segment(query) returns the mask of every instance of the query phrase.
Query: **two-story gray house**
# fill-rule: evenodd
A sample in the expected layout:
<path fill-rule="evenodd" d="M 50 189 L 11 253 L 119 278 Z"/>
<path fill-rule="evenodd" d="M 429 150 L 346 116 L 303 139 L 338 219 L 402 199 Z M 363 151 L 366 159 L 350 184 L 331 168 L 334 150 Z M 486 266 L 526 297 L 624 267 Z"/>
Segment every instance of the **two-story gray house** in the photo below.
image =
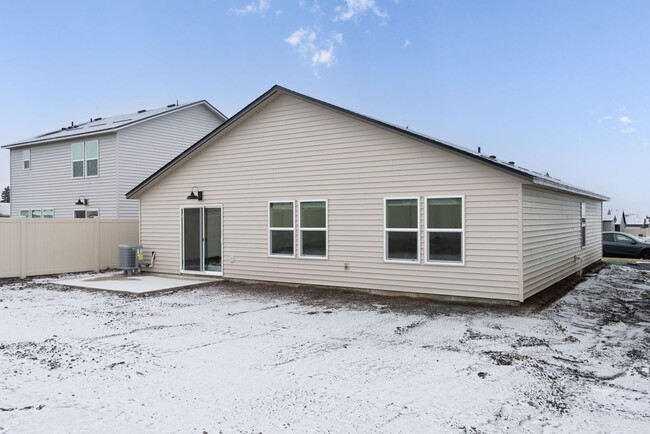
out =
<path fill-rule="evenodd" d="M 138 218 L 139 208 L 137 201 L 124 199 L 126 193 L 181 152 L 224 122 L 227 118 L 205 100 L 186 104 L 172 104 L 166 107 L 106 118 L 98 117 L 29 139 L 2 146 L 10 152 L 11 217 L 23 216 L 31 218 L 85 218 L 97 216 L 113 218 Z"/>

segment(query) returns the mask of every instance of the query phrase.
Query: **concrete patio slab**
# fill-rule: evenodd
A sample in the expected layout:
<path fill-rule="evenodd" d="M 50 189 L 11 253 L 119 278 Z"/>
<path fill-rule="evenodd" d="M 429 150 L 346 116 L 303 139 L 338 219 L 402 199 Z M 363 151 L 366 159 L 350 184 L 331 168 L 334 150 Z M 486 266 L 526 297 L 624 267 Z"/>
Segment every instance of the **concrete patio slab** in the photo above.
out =
<path fill-rule="evenodd" d="M 65 278 L 52 281 L 52 283 L 73 287 L 89 289 L 112 291 L 121 293 L 138 294 L 146 294 L 177 289 L 220 280 L 220 279 L 196 277 L 192 276 L 166 276 L 147 273 L 143 273 L 135 275 L 125 275 L 121 272 L 117 273 L 97 274 L 74 278 Z"/>

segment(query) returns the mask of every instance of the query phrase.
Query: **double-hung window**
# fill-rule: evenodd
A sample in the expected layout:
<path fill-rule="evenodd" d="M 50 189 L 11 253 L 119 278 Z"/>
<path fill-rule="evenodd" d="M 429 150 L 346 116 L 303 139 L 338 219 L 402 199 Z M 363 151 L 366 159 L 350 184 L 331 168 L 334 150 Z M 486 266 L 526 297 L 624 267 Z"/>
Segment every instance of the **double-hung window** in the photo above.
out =
<path fill-rule="evenodd" d="M 409 262 L 419 262 L 419 198 L 393 198 L 384 200 L 384 248 L 386 261 Z"/>
<path fill-rule="evenodd" d="M 23 150 L 22 154 L 23 164 L 23 169 L 25 170 L 29 170 L 31 166 L 31 150 L 29 149 L 25 149 L 27 150 Z"/>
<path fill-rule="evenodd" d="M 586 245 L 586 203 L 581 201 L 580 206 L 581 207 L 580 214 L 580 245 L 583 249 Z"/>
<path fill-rule="evenodd" d="M 451 263 L 464 264 L 464 215 L 463 196 L 460 197 L 427 197 L 425 207 L 426 232 L 425 237 L 426 249 L 426 263 Z"/>
<path fill-rule="evenodd" d="M 72 168 L 73 178 L 93 177 L 98 175 L 98 163 L 99 157 L 98 140 L 90 140 L 92 141 L 81 142 L 72 144 Z"/>
<path fill-rule="evenodd" d="M 84 177 L 84 142 L 72 144 L 72 169 L 74 178 Z"/>
<path fill-rule="evenodd" d="M 300 234 L 300 248 L 299 253 L 301 257 L 312 258 L 327 258 L 328 253 L 327 246 L 328 231 L 327 226 L 327 201 L 323 200 L 312 200 L 310 201 L 299 201 L 299 208 Z"/>
<path fill-rule="evenodd" d="M 295 234 L 294 201 L 279 201 L 277 202 L 269 202 L 269 227 L 268 231 L 269 255 L 274 256 L 285 256 L 294 257 Z"/>

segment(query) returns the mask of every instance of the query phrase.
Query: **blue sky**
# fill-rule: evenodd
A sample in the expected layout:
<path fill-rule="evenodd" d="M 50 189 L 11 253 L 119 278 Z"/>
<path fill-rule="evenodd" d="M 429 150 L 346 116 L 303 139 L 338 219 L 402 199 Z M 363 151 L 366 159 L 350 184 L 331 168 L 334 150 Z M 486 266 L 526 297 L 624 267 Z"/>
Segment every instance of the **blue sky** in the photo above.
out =
<path fill-rule="evenodd" d="M 650 33 L 647 29 L 650 1 L 506 1 L 326 0 L 65 1 L 3 0 L 0 4 L 0 120 L 0 144 L 5 144 L 95 117 L 114 115 L 205 98 L 229 117 L 276 83 L 325 101 L 469 148 L 481 147 L 483 151 L 613 198 L 605 207 L 650 215 L 647 175 L 650 171 Z M 0 150 L 0 186 L 9 185 L 8 150 Z"/>

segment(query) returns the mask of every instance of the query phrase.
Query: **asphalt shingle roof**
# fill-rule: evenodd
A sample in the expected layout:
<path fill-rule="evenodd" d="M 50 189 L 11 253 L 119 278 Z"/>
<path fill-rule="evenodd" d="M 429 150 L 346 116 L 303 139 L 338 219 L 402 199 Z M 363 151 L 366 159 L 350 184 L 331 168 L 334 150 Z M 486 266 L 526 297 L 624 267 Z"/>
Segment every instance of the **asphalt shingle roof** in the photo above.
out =
<path fill-rule="evenodd" d="M 165 107 L 138 111 L 138 112 L 109 117 L 104 118 L 100 117 L 71 126 L 62 128 L 27 139 L 22 140 L 3 146 L 3 148 L 10 148 L 64 139 L 72 137 L 81 136 L 111 131 L 123 128 L 130 125 L 171 112 L 179 110 L 195 105 L 202 104 L 206 105 L 225 120 L 227 118 L 205 100 L 182 104 L 171 104 Z"/>

